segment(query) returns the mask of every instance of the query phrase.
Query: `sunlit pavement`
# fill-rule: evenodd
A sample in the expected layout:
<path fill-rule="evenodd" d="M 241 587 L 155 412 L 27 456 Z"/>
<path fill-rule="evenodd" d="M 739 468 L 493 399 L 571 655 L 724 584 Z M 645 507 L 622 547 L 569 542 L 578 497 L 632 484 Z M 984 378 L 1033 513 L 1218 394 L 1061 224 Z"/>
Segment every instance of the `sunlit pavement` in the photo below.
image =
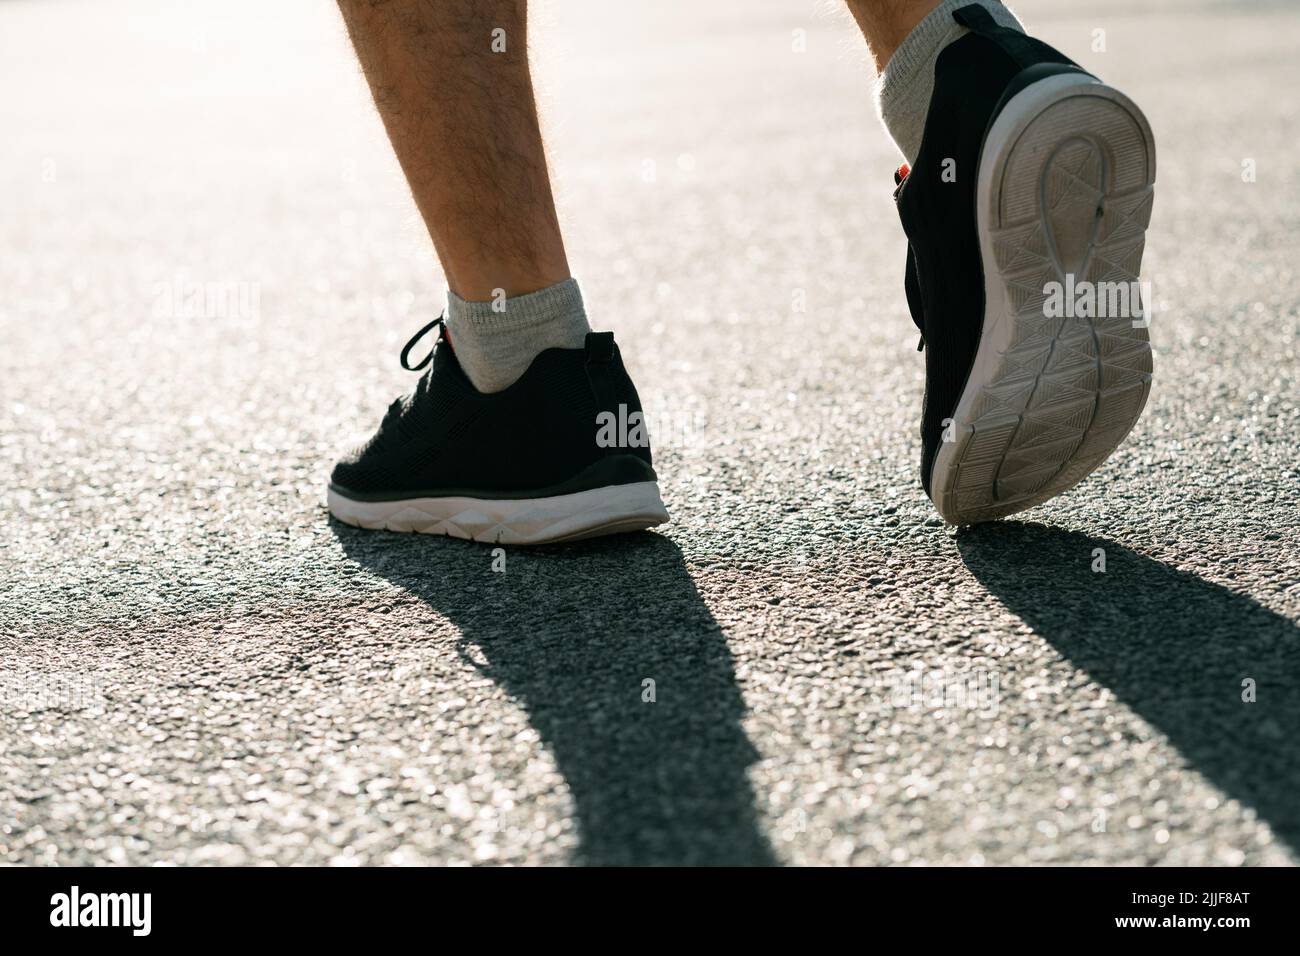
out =
<path fill-rule="evenodd" d="M 352 531 L 329 523 L 322 499 L 329 465 L 413 381 L 396 363 L 402 341 L 437 311 L 444 284 L 330 3 L 167 3 L 0 2 L 0 475 L 0 861 L 54 863 L 774 862 L 779 863 L 1284 863 L 1300 845 L 1300 541 L 1296 437 L 1300 211 L 1298 15 L 1281 4 L 1076 4 L 1018 3 L 1039 32 L 1142 103 L 1158 135 L 1157 203 L 1144 274 L 1155 291 L 1156 382 L 1146 416 L 1113 460 L 1071 494 L 1001 525 L 958 534 L 940 525 L 916 481 L 922 364 L 901 291 L 904 247 L 890 196 L 896 155 L 875 124 L 864 52 L 846 16 L 802 0 L 545 4 L 537 20 L 538 72 L 570 254 L 597 326 L 615 329 L 648 407 L 671 524 L 662 533 L 507 554 L 501 573 L 488 545 Z"/>

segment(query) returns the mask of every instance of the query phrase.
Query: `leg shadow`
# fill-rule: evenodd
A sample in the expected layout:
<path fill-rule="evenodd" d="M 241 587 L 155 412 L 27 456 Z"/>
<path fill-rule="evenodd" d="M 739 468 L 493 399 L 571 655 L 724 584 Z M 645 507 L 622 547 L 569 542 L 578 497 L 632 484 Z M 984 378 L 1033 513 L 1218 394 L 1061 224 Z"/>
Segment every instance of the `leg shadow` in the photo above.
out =
<path fill-rule="evenodd" d="M 1106 540 L 1037 524 L 1006 522 L 959 531 L 956 542 L 966 564 L 981 583 L 1046 640 L 1169 738 L 1195 770 L 1229 795 L 1251 806 L 1292 850 L 1300 849 L 1300 683 L 1300 626 L 1246 597 Z M 1257 703 L 1243 703 L 1243 680 L 1255 681 Z M 1104 549 L 1105 573 L 1092 571 L 1096 548 Z"/>
<path fill-rule="evenodd" d="M 459 653 L 525 707 L 571 790 L 580 835 L 579 862 L 598 865 L 770 864 L 776 861 L 757 821 L 747 769 L 758 757 L 740 724 L 745 710 L 726 639 L 695 587 L 677 547 L 663 535 L 640 533 L 550 548 L 508 549 L 505 573 L 492 573 L 493 550 L 470 542 L 361 530 L 330 522 L 350 559 L 425 601 L 460 629 Z M 651 680 L 655 702 L 643 701 Z"/>

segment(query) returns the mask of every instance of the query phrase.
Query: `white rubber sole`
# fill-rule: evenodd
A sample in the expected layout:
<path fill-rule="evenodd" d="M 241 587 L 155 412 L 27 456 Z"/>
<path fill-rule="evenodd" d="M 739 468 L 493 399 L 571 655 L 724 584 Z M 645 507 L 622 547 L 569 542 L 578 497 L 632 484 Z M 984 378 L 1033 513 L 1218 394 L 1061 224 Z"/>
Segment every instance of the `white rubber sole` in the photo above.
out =
<path fill-rule="evenodd" d="M 373 502 L 355 500 L 328 489 L 329 513 L 342 522 L 362 528 L 444 535 L 483 542 L 518 545 L 551 543 L 644 529 L 668 522 L 669 518 L 655 481 L 608 486 L 560 496 L 518 500 L 448 497 L 420 498 Z"/>
<path fill-rule="evenodd" d="M 1140 110 L 1120 92 L 1082 74 L 1065 74 L 1036 82 L 1011 98 L 987 136 L 979 171 L 977 209 L 986 298 L 982 336 L 974 363 L 933 465 L 929 493 L 944 520 L 954 524 L 973 524 L 1022 511 L 1068 490 L 1100 465 L 1125 438 L 1141 414 L 1150 389 L 1152 364 L 1148 331 L 1131 314 L 1107 318 L 1047 317 L 1045 285 L 1073 275 L 1075 282 L 1136 283 L 1154 194 L 1155 154 L 1152 133 Z"/>

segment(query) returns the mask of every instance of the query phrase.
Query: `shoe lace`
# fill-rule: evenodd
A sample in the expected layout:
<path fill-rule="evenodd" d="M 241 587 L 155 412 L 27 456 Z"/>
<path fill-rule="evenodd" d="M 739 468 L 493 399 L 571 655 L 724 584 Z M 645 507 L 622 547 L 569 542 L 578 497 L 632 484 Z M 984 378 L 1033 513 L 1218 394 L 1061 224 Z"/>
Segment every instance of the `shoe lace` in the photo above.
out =
<path fill-rule="evenodd" d="M 905 291 L 911 316 L 920 333 L 917 351 L 923 351 L 925 347 L 924 326 L 921 304 L 920 286 L 914 251 L 909 242 L 905 273 Z M 896 204 L 911 172 L 910 164 L 904 161 L 894 172 L 895 187 L 893 195 Z"/>
<path fill-rule="evenodd" d="M 439 345 L 445 338 L 445 314 L 440 314 L 437 318 L 417 331 L 401 350 L 399 362 L 406 371 L 418 372 L 429 367 L 435 355 Z M 390 405 L 381 422 L 377 437 L 393 435 L 401 439 L 403 415 L 415 401 L 422 388 L 426 387 L 432 371 L 431 367 L 420 379 L 412 395 L 397 398 Z M 429 333 L 437 328 L 440 333 L 433 346 L 425 357 L 413 366 L 410 362 L 410 354 L 413 348 Z"/>
<path fill-rule="evenodd" d="M 430 364 L 436 352 L 438 344 L 445 336 L 445 314 L 440 313 L 437 318 L 422 328 L 406 343 L 400 355 L 400 361 L 403 368 L 409 371 L 420 371 Z M 440 329 L 440 334 L 433 347 L 425 357 L 416 365 L 409 364 L 409 355 L 413 347 L 426 335 L 435 328 Z"/>

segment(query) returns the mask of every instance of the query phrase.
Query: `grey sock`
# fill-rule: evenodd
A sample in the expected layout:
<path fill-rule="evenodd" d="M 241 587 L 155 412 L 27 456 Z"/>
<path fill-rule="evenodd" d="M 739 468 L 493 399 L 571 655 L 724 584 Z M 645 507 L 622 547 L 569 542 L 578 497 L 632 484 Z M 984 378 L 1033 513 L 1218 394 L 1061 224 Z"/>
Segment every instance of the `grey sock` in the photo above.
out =
<path fill-rule="evenodd" d="M 969 31 L 952 20 L 952 11 L 976 1 L 986 7 L 998 24 L 1024 32 L 1023 26 L 1009 9 L 995 0 L 943 0 L 909 34 L 894 53 L 876 82 L 875 94 L 878 113 L 887 131 L 909 163 L 914 163 L 920 150 L 929 103 L 933 91 L 935 62 L 942 48 Z"/>
<path fill-rule="evenodd" d="M 539 353 L 548 348 L 581 348 L 590 329 L 578 283 L 571 278 L 547 288 L 521 296 L 494 301 L 466 301 L 448 289 L 446 325 L 455 355 L 472 384 L 481 392 L 489 393 L 504 390 L 520 377 Z"/>

